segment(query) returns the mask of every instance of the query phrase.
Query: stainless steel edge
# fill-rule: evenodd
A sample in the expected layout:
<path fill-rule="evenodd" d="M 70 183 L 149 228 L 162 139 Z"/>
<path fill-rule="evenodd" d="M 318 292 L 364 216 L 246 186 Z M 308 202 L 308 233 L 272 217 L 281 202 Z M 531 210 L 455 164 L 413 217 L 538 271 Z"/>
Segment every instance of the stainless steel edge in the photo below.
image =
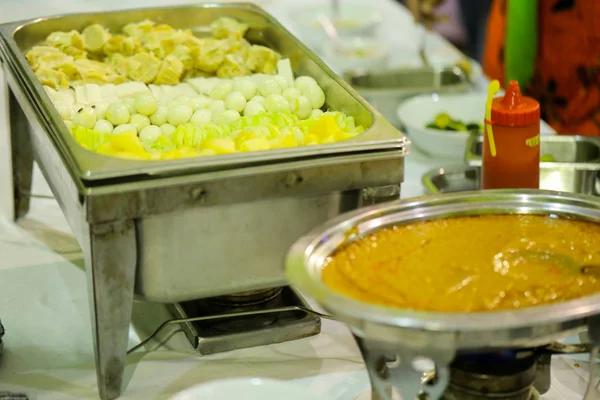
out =
<path fill-rule="evenodd" d="M 531 213 L 564 215 L 581 218 L 600 223 L 600 201 L 592 196 L 533 190 L 498 190 L 454 193 L 393 202 L 348 213 L 332 220 L 299 239 L 290 249 L 286 258 L 286 273 L 290 282 L 312 297 L 330 312 L 348 322 L 357 334 L 366 334 L 370 327 L 376 326 L 390 328 L 384 332 L 393 337 L 392 327 L 398 332 L 415 330 L 425 334 L 457 333 L 457 348 L 468 348 L 518 345 L 523 346 L 557 337 L 585 325 L 585 318 L 600 313 L 600 294 L 560 303 L 514 310 L 483 313 L 438 313 L 404 310 L 364 303 L 336 293 L 327 288 L 320 279 L 320 270 L 325 259 L 337 248 L 345 243 L 386 225 L 433 218 L 484 213 Z M 357 229 L 357 235 L 348 238 L 347 233 Z"/>
<path fill-rule="evenodd" d="M 414 95 L 425 93 L 435 93 L 446 94 L 466 92 L 472 87 L 463 70 L 457 67 L 448 68 L 432 67 L 424 68 L 401 68 L 393 70 L 374 71 L 366 72 L 361 70 L 348 72 L 344 74 L 346 81 L 390 122 L 395 126 L 400 127 L 401 123 L 397 115 L 397 110 L 401 102 Z M 375 80 L 379 84 L 370 86 L 363 83 L 371 79 Z M 381 82 L 386 82 L 385 86 Z"/>
<path fill-rule="evenodd" d="M 11 64 L 11 72 L 19 76 L 20 84 L 27 87 L 31 97 L 29 101 L 37 104 L 38 112 L 51 123 L 47 133 L 57 142 L 62 153 L 62 157 L 78 175 L 80 179 L 90 181 L 141 175 L 157 175 L 187 173 L 225 167 L 242 166 L 283 160 L 343 153 L 359 150 L 387 149 L 407 146 L 406 138 L 393 127 L 309 50 L 268 14 L 255 5 L 240 3 L 231 4 L 221 3 L 217 4 L 199 4 L 195 6 L 179 6 L 116 11 L 107 13 L 73 14 L 48 18 L 42 18 L 0 25 L 3 51 L 7 63 Z M 72 138 L 26 60 L 14 37 L 37 24 L 54 23 L 66 18 L 70 23 L 63 22 L 63 29 L 81 27 L 90 22 L 106 23 L 117 20 L 122 24 L 154 16 L 170 24 L 169 15 L 186 14 L 187 19 L 193 19 L 194 12 L 215 12 L 219 9 L 222 16 L 236 11 L 249 18 L 263 21 L 263 27 L 271 28 L 293 48 L 289 55 L 297 72 L 314 75 L 326 92 L 328 99 L 334 94 L 349 99 L 347 107 L 350 115 L 358 113 L 357 122 L 371 122 L 371 126 L 362 134 L 350 141 L 327 145 L 301 147 L 293 150 L 275 150 L 261 153 L 156 162 L 125 160 L 96 154 L 82 148 Z"/>
<path fill-rule="evenodd" d="M 569 168 L 562 168 L 547 162 L 540 172 L 540 189 L 569 192 L 596 196 L 600 195 L 600 163 L 597 170 L 591 170 L 585 165 L 581 166 L 577 163 L 572 164 Z M 479 166 L 452 165 L 432 169 L 423 174 L 421 180 L 425 188 L 432 194 L 479 190 L 481 169 Z"/>
<path fill-rule="evenodd" d="M 213 206 L 255 201 L 263 198 L 289 196 L 307 196 L 333 192 L 384 186 L 392 184 L 401 184 L 404 178 L 404 158 L 397 153 L 389 152 L 377 154 L 363 154 L 323 159 L 317 164 L 309 162 L 296 162 L 271 166 L 264 166 L 228 171 L 174 177 L 86 189 L 85 203 L 86 217 L 89 223 L 107 221 L 122 218 L 137 218 L 181 209 Z"/>
<path fill-rule="evenodd" d="M 540 168 L 576 168 L 581 169 L 596 170 L 600 169 L 600 138 L 572 135 L 540 135 L 541 155 L 545 154 L 543 148 L 547 145 L 558 145 L 571 146 L 573 151 L 573 156 L 577 156 L 577 145 L 594 147 L 594 155 L 583 160 L 575 160 L 567 162 L 540 162 Z M 483 136 L 479 135 L 470 135 L 467 141 L 465 152 L 465 163 L 469 166 L 481 166 L 482 162 L 482 153 L 477 150 L 481 148 L 483 141 Z M 563 158 L 566 155 L 562 154 Z"/>
<path fill-rule="evenodd" d="M 56 144 L 49 136 L 36 133 L 47 129 L 47 121 L 40 117 L 32 107 L 32 103 L 23 99 L 27 94 L 23 91 L 21 86 L 15 82 L 12 75 L 6 73 L 6 78 L 9 85 L 10 92 L 9 96 L 14 96 L 16 100 L 11 102 L 10 118 L 26 118 L 29 131 L 18 132 L 22 135 L 29 135 L 31 139 L 32 151 L 34 152 L 36 161 L 44 166 L 41 170 L 64 214 L 77 240 L 82 244 L 83 233 L 86 229 L 83 217 L 84 213 L 80 194 L 84 190 L 80 182 L 74 178 L 65 160 L 60 157 L 60 153 L 55 148 Z M 40 148 L 48 151 L 35 151 Z M 11 107 L 21 107 L 15 110 Z"/>

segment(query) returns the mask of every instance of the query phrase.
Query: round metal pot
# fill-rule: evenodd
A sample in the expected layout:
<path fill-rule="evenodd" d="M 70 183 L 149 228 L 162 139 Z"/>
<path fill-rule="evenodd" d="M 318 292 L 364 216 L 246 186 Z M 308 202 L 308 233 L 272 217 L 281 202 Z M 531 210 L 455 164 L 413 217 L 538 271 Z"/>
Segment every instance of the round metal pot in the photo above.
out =
<path fill-rule="evenodd" d="M 600 293 L 564 302 L 521 309 L 471 313 L 451 313 L 423 312 L 387 307 L 363 302 L 332 291 L 321 281 L 321 270 L 327 258 L 336 250 L 357 239 L 387 226 L 441 218 L 490 214 L 535 214 L 574 218 L 600 223 L 600 201 L 597 197 L 537 190 L 493 190 L 444 194 L 387 203 L 354 211 L 330 221 L 299 239 L 289 251 L 286 260 L 286 273 L 291 283 L 313 298 L 331 314 L 347 323 L 353 333 L 363 343 L 361 348 L 375 389 L 387 379 L 395 380 L 394 373 L 408 386 L 410 379 L 418 378 L 420 373 L 410 365 L 416 359 L 424 357 L 434 362 L 437 368 L 438 383 L 428 393 L 432 399 L 440 396 L 448 381 L 448 366 L 458 352 L 483 352 L 493 349 L 534 347 L 546 344 L 584 328 L 600 314 Z M 399 365 L 385 375 L 377 376 L 376 368 L 369 365 L 379 363 L 382 356 L 399 360 Z M 408 387 L 408 398 L 421 390 L 420 384 L 412 390 Z"/>

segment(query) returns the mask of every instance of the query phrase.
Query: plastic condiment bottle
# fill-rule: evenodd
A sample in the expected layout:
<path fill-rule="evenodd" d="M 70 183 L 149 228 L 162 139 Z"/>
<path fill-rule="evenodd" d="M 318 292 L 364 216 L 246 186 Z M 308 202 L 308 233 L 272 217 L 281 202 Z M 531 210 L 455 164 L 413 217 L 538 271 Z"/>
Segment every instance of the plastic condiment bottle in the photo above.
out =
<path fill-rule="evenodd" d="M 517 81 L 511 81 L 504 97 L 492 98 L 499 88 L 499 82 L 495 81 L 490 84 L 488 91 L 488 101 L 486 112 L 483 153 L 481 189 L 520 188 L 539 188 L 540 142 L 540 105 L 536 100 L 522 95 Z"/>

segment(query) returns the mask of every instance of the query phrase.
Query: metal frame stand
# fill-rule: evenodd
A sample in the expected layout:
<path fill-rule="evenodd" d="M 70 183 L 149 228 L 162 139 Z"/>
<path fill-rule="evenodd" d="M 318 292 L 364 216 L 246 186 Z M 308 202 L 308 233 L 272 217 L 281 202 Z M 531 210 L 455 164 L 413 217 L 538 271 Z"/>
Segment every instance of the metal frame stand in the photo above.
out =
<path fill-rule="evenodd" d="M 92 328 L 98 385 L 101 399 L 111 399 L 119 398 L 123 385 L 123 378 L 128 346 L 129 329 L 131 321 L 137 252 L 130 250 L 136 248 L 135 227 L 133 221 L 127 220 L 108 224 L 90 226 L 89 235 L 84 249 L 90 306 L 90 314 L 92 318 Z M 110 297 L 99 295 L 101 293 L 110 293 Z"/>
<path fill-rule="evenodd" d="M 104 400 L 111 400 L 119 397 L 122 392 L 124 371 L 132 312 L 136 265 L 137 259 L 135 225 L 133 220 L 123 220 L 104 224 L 86 225 L 87 230 L 80 245 L 84 251 L 89 297 L 98 386 L 100 398 Z M 12 159 L 12 173 L 14 208 L 14 219 L 17 220 L 25 216 L 29 210 L 34 158 L 29 123 L 16 98 L 9 89 L 10 136 Z M 101 297 L 100 293 L 111 293 Z"/>
<path fill-rule="evenodd" d="M 449 382 L 450 376 L 448 364 L 450 360 L 443 353 L 439 354 L 438 360 L 435 364 L 435 379 L 427 380 L 423 379 L 425 372 L 414 368 L 413 361 L 422 356 L 406 347 L 398 346 L 388 343 L 364 339 L 354 335 L 367 369 L 372 388 L 372 400 L 392 400 L 392 393 L 394 388 L 404 399 L 427 399 L 432 400 L 441 398 L 444 393 Z"/>

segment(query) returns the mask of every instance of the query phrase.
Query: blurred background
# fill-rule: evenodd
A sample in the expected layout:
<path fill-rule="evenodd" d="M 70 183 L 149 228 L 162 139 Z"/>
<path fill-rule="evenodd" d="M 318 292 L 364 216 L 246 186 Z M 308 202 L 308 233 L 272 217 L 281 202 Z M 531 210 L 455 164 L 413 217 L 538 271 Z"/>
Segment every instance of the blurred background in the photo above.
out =
<path fill-rule="evenodd" d="M 447 0 L 437 8 L 437 13 L 444 16 L 448 19 L 438 24 L 434 27 L 435 31 L 444 37 L 468 56 L 481 63 L 485 38 L 487 19 L 492 0 Z M 399 3 L 406 6 L 406 0 L 395 0 Z"/>

